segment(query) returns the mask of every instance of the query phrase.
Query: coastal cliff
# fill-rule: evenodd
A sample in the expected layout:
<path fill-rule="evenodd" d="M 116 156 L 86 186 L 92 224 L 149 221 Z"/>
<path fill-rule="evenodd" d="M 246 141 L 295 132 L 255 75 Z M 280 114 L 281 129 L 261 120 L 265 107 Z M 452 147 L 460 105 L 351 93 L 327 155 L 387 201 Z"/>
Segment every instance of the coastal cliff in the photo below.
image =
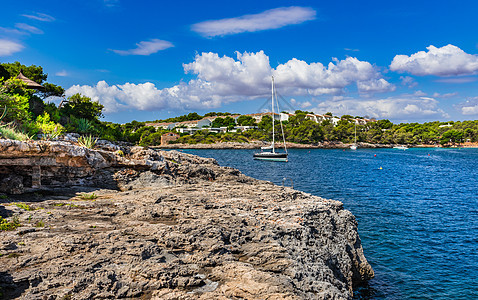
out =
<path fill-rule="evenodd" d="M 364 256 L 354 216 L 337 201 L 329 200 L 245 176 L 235 169 L 219 166 L 216 161 L 174 151 L 155 151 L 138 147 L 127 149 L 90 150 L 66 143 L 50 144 L 41 153 L 34 142 L 2 142 L 10 148 L 10 154 L 3 148 L 0 155 L 4 160 L 0 175 L 22 184 L 23 192 L 0 198 L 0 215 L 8 220 L 14 219 L 22 225 L 13 230 L 0 232 L 0 292 L 7 298 L 38 299 L 60 299 L 65 296 L 74 299 L 115 298 L 195 299 L 352 299 L 353 287 L 373 277 L 373 271 Z M 33 180 L 27 178 L 27 160 L 49 161 L 42 166 L 40 185 L 35 193 L 23 193 L 36 189 L 29 186 Z M 71 175 L 62 181 L 53 174 L 55 170 Z M 8 155 L 23 159 L 7 166 L 6 160 Z"/>

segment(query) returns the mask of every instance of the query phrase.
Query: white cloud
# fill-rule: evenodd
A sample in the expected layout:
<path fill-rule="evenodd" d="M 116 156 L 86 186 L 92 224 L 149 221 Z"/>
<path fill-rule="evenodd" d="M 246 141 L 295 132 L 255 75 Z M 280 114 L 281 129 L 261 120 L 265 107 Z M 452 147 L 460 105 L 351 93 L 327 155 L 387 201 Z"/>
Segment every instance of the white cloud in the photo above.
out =
<path fill-rule="evenodd" d="M 439 48 L 432 46 L 427 47 L 428 52 L 420 51 L 410 56 L 404 55 L 396 55 L 391 63 L 390 67 L 391 71 L 406 72 L 416 75 L 421 75 L 452 76 L 472 74 L 476 73 L 478 70 L 478 56 L 465 53 L 462 49 L 450 44 L 449 45 Z"/>
<path fill-rule="evenodd" d="M 357 82 L 357 87 L 360 93 L 377 93 L 382 92 L 393 91 L 397 88 L 394 85 L 388 82 L 385 79 L 382 78 L 378 79 L 373 79 L 365 81 L 361 81 Z"/>
<path fill-rule="evenodd" d="M 30 14 L 24 14 L 21 16 L 36 20 L 46 22 L 50 22 L 55 21 L 55 18 L 49 15 L 42 13 L 34 12 L 36 13 Z"/>
<path fill-rule="evenodd" d="M 121 55 L 150 55 L 158 52 L 159 51 L 174 47 L 174 46 L 171 42 L 157 39 L 153 39 L 149 41 L 142 41 L 136 44 L 138 48 L 127 50 L 111 50 L 114 52 Z"/>
<path fill-rule="evenodd" d="M 344 50 L 349 51 L 356 52 L 361 51 L 359 49 L 349 48 L 344 48 Z"/>
<path fill-rule="evenodd" d="M 415 97 L 408 95 L 386 98 L 384 99 L 370 99 L 364 100 L 347 98 L 343 99 L 328 100 L 321 103 L 313 111 L 320 113 L 330 111 L 337 115 L 343 115 L 347 114 L 354 115 L 368 115 L 375 118 L 400 119 L 407 118 L 415 119 L 420 118 L 424 119 L 428 118 L 445 117 L 449 116 L 445 112 L 438 107 L 438 101 L 432 98 L 422 97 Z"/>
<path fill-rule="evenodd" d="M 246 15 L 234 18 L 230 18 L 218 20 L 205 21 L 192 25 L 192 30 L 206 37 L 222 36 L 247 32 L 254 32 L 264 30 L 280 28 L 289 25 L 302 23 L 316 18 L 316 11 L 311 8 L 303 7 L 285 7 L 267 10 L 261 13 Z"/>
<path fill-rule="evenodd" d="M 16 22 L 15 27 L 23 30 L 30 33 L 37 34 L 43 34 L 44 32 L 40 29 L 36 27 L 23 23 L 17 23 Z"/>
<path fill-rule="evenodd" d="M 426 93 L 420 90 L 418 90 L 413 93 L 414 96 L 423 97 L 427 95 Z"/>
<path fill-rule="evenodd" d="M 478 115 L 478 97 L 473 97 L 469 99 L 456 105 L 455 108 L 456 108 L 464 115 Z"/>
<path fill-rule="evenodd" d="M 473 82 L 478 81 L 478 78 L 474 77 L 459 77 L 455 78 L 446 78 L 434 80 L 437 82 L 455 84 L 460 84 L 469 83 Z"/>
<path fill-rule="evenodd" d="M 19 43 L 4 39 L 0 39 L 0 56 L 8 56 L 20 51 L 25 47 Z"/>
<path fill-rule="evenodd" d="M 66 70 L 63 70 L 56 72 L 55 75 L 60 77 L 64 77 L 68 76 L 68 74 Z"/>
<path fill-rule="evenodd" d="M 400 76 L 401 84 L 405 86 L 408 86 L 408 88 L 412 88 L 417 86 L 418 84 L 412 77 L 408 76 Z"/>
<path fill-rule="evenodd" d="M 312 106 L 312 103 L 308 101 L 304 101 L 306 102 L 299 103 L 300 108 L 304 109 L 308 108 Z"/>
<path fill-rule="evenodd" d="M 4 32 L 5 34 L 12 35 L 23 35 L 28 34 L 27 32 L 13 28 L 0 27 L 0 31 Z"/>
<path fill-rule="evenodd" d="M 433 95 L 434 98 L 450 98 L 454 97 L 458 95 L 458 92 L 448 93 L 442 94 L 435 92 Z"/>
<path fill-rule="evenodd" d="M 105 112 L 112 112 L 132 108 L 142 110 L 156 110 L 174 108 L 216 108 L 225 103 L 269 96 L 271 89 L 271 75 L 274 75 L 277 86 L 282 95 L 305 95 L 336 94 L 341 92 L 346 86 L 360 82 L 378 81 L 380 86 L 388 86 L 385 80 L 380 80 L 380 75 L 370 63 L 350 57 L 340 61 L 336 59 L 326 67 L 320 63 L 308 63 L 293 58 L 286 63 L 278 65 L 275 69 L 270 66 L 269 57 L 261 51 L 256 53 L 236 53 L 237 59 L 226 56 L 221 57 L 215 53 L 204 53 L 196 55 L 195 60 L 188 64 L 183 64 L 184 71 L 196 74 L 196 79 L 181 83 L 170 88 L 158 89 L 152 83 L 115 85 L 110 86 L 104 81 L 100 82 L 95 86 L 74 86 L 66 91 L 69 95 L 79 92 L 89 97 L 99 100 L 105 107 Z"/>

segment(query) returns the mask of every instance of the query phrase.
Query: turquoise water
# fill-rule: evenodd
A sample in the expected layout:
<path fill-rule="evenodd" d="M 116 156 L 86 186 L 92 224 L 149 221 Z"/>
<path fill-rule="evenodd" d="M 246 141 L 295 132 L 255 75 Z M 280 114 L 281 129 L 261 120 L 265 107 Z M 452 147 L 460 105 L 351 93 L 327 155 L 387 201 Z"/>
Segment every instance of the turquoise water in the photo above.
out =
<path fill-rule="evenodd" d="M 271 181 L 280 185 L 284 182 L 290 187 L 292 179 L 295 188 L 318 196 L 342 201 L 345 207 L 357 217 L 360 235 L 366 256 L 375 271 L 375 278 L 365 287 L 358 289 L 355 293 L 357 299 L 478 299 L 478 149 L 448 149 L 434 148 L 401 150 L 389 149 L 329 150 L 290 150 L 289 163 L 258 161 L 252 159 L 253 150 L 182 150 L 188 153 L 215 158 L 222 165 L 233 167 L 252 177 Z"/>

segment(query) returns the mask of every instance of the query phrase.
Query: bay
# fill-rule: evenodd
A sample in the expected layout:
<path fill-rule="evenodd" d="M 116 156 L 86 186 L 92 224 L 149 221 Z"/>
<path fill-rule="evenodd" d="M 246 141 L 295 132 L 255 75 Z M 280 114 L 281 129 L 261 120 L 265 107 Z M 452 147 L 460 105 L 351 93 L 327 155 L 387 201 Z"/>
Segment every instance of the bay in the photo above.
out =
<path fill-rule="evenodd" d="M 253 150 L 181 150 L 187 153 L 214 158 L 222 165 L 236 168 L 245 174 L 258 179 L 271 181 L 279 185 L 292 186 L 296 189 L 322 197 L 342 201 L 345 207 L 356 216 L 359 226 L 359 232 L 366 257 L 375 271 L 375 278 L 365 287 L 358 288 L 354 294 L 356 299 L 478 299 L 478 149 L 413 148 L 405 151 L 394 149 L 360 149 L 356 151 L 316 149 L 311 150 L 293 149 L 289 151 L 289 163 L 252 160 Z"/>

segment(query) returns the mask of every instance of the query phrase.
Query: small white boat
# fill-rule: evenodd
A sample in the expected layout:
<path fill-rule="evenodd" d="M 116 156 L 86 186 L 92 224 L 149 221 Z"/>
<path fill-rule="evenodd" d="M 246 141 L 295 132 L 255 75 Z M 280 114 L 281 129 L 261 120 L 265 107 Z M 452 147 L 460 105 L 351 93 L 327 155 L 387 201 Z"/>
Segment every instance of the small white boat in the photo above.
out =
<path fill-rule="evenodd" d="M 285 152 L 275 152 L 275 137 L 274 114 L 274 99 L 277 98 L 274 82 L 274 77 L 272 77 L 272 135 L 272 142 L 270 146 L 261 147 L 261 152 L 257 153 L 254 153 L 253 158 L 257 160 L 264 160 L 275 161 L 288 162 L 288 156 L 284 133 L 282 125 L 282 121 L 280 121 Z M 272 150 L 270 151 L 262 151 L 264 150 Z M 279 111 L 279 109 L 277 102 L 277 107 Z"/>
<path fill-rule="evenodd" d="M 396 146 L 392 148 L 395 148 L 393 149 L 405 150 L 410 149 L 408 147 L 404 146 Z"/>

